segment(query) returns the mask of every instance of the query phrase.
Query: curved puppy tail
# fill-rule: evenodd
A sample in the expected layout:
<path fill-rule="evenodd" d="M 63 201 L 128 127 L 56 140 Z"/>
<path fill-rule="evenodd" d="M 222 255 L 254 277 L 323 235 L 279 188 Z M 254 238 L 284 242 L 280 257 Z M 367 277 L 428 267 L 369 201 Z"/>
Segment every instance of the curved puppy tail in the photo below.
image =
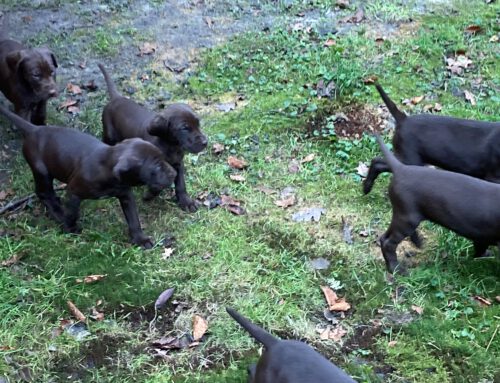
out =
<path fill-rule="evenodd" d="M 119 92 L 118 92 L 114 83 L 111 79 L 107 71 L 101 63 L 98 63 L 98 66 L 102 73 L 104 77 L 110 97 L 111 100 L 115 98 L 120 96 Z"/>
<path fill-rule="evenodd" d="M 251 335 L 259 342 L 263 344 L 267 348 L 279 341 L 279 339 L 275 337 L 260 327 L 254 324 L 233 309 L 226 307 L 226 310 L 229 314 L 235 320 Z"/>
<path fill-rule="evenodd" d="M 375 86 L 385 104 L 389 110 L 391 114 L 395 119 L 398 124 L 400 123 L 407 117 L 405 113 L 398 109 L 396 105 L 389 97 L 378 83 L 375 83 Z"/>
<path fill-rule="evenodd" d="M 13 113 L 6 108 L 4 106 L 0 105 L 0 113 L 7 117 L 8 119 L 14 123 L 14 125 L 18 127 L 22 132 L 24 136 L 29 135 L 42 127 L 35 125 L 19 116 L 17 114 Z"/>
<path fill-rule="evenodd" d="M 391 170 L 393 173 L 399 168 L 403 165 L 388 148 L 383 141 L 379 134 L 374 135 L 380 147 L 384 157 Z"/>

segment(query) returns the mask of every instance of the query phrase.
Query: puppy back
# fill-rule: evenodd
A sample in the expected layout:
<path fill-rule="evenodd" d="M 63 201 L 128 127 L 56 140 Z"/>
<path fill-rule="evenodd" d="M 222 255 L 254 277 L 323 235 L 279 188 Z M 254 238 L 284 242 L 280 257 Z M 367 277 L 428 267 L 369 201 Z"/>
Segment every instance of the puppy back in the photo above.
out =
<path fill-rule="evenodd" d="M 275 337 L 260 327 L 254 324 L 233 309 L 226 307 L 226 310 L 229 314 L 235 320 L 251 335 L 259 342 L 263 344 L 267 348 L 271 347 L 271 346 L 279 341 L 279 339 Z"/>

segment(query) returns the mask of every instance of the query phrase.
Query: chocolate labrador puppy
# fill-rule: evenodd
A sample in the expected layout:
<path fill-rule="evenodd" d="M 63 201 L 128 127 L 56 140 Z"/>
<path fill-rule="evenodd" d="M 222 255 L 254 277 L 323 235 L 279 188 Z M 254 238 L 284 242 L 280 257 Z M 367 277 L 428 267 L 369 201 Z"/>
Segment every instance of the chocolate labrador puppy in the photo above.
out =
<path fill-rule="evenodd" d="M 131 100 L 120 95 L 103 65 L 98 65 L 104 76 L 110 97 L 110 102 L 105 106 L 102 117 L 104 129 L 103 142 L 113 145 L 127 138 L 138 137 L 150 142 L 159 148 L 163 153 L 167 162 L 172 165 L 177 172 L 177 176 L 175 180 L 175 190 L 178 203 L 182 209 L 192 212 L 197 210 L 195 201 L 187 195 L 185 181 L 185 170 L 183 160 L 185 152 L 200 153 L 207 145 L 207 137 L 201 132 L 199 119 L 188 105 L 179 103 L 170 105 L 163 111 L 156 113 L 151 111 Z M 156 196 L 156 192 L 149 190 L 145 197 L 146 201 Z"/>
<path fill-rule="evenodd" d="M 420 222 L 427 220 L 445 227 L 473 241 L 476 257 L 486 256 L 488 246 L 497 244 L 500 240 L 500 185 L 458 173 L 420 166 L 406 165 L 399 161 L 387 148 L 380 137 L 376 135 L 377 140 L 383 152 L 385 161 L 393 175 L 389 189 L 389 195 L 392 207 L 392 218 L 389 228 L 380 238 L 381 247 L 388 271 L 392 273 L 399 267 L 400 271 L 404 273 L 404 269 L 398 264 L 396 252 L 397 245 L 406 237 L 414 235 Z"/>
<path fill-rule="evenodd" d="M 377 90 L 396 121 L 396 126 L 393 141 L 395 155 L 404 163 L 410 165 L 433 165 L 443 169 L 464 174 L 494 182 L 500 183 L 500 152 L 498 148 L 500 144 L 500 122 L 490 122 L 469 120 L 428 114 L 423 114 L 408 116 L 397 107 L 384 91 L 380 85 L 375 84 Z M 369 193 L 376 178 L 383 172 L 389 172 L 390 168 L 384 159 L 378 157 L 372 160 L 368 175 L 364 182 L 363 189 L 365 194 Z"/>
<path fill-rule="evenodd" d="M 13 122 L 24 134 L 23 153 L 33 173 L 36 194 L 45 206 L 50 216 L 62 225 L 65 232 L 80 232 L 77 224 L 81 200 L 114 197 L 118 198 L 127 222 L 131 242 L 146 248 L 151 248 L 153 244 L 152 240 L 144 234 L 141 228 L 134 198 L 131 187 L 145 184 L 153 191 L 158 192 L 171 185 L 176 175 L 175 170 L 164 161 L 162 153 L 153 145 L 141 139 L 128 139 L 115 146 L 108 146 L 92 136 L 70 128 L 51 126 L 41 127 L 30 123 L 0 106 L 0 112 Z M 66 182 L 68 199 L 65 212 L 53 188 L 53 179 Z"/>
<path fill-rule="evenodd" d="M 357 383 L 353 379 L 342 370 L 333 364 L 307 344 L 299 341 L 291 340 L 281 340 L 275 337 L 260 327 L 254 324 L 231 308 L 226 308 L 227 312 L 247 331 L 259 342 L 264 345 L 265 350 L 257 364 L 249 368 L 249 383 Z"/>
<path fill-rule="evenodd" d="M 55 76 L 55 71 L 58 65 L 54 55 L 48 48 L 35 48 L 31 49 L 25 48 L 19 43 L 13 40 L 5 39 L 0 40 L 0 89 L 9 100 L 13 103 L 16 113 L 26 120 L 31 122 L 36 125 L 44 125 L 46 121 L 46 105 L 49 98 L 57 96 L 57 90 Z"/>

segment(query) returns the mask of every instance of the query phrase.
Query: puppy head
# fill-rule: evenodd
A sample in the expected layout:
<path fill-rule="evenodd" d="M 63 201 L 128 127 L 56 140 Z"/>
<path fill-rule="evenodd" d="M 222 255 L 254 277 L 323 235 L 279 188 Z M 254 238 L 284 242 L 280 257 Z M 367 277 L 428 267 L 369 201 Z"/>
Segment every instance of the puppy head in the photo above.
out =
<path fill-rule="evenodd" d="M 155 146 L 150 143 L 138 138 L 124 140 L 114 147 L 119 151 L 118 160 L 113 169 L 113 174 L 122 182 L 131 186 L 143 184 L 148 186 L 151 191 L 158 192 L 172 184 L 177 174 L 173 167 L 164 161 L 162 152 Z"/>
<path fill-rule="evenodd" d="M 28 86 L 33 92 L 38 99 L 45 100 L 57 96 L 57 88 L 55 78 L 55 70 L 58 66 L 54 55 L 48 48 L 38 48 L 36 49 L 25 49 L 13 52 L 7 55 L 6 61 L 11 71 L 17 75 L 22 83 Z"/>
<path fill-rule="evenodd" d="M 198 153 L 206 148 L 208 141 L 207 137 L 201 132 L 199 119 L 191 108 L 185 104 L 174 104 L 169 106 L 163 111 L 157 114 L 148 128 L 148 133 L 152 135 L 156 136 L 170 144 L 176 145 L 180 146 L 182 150 L 193 153 Z"/>

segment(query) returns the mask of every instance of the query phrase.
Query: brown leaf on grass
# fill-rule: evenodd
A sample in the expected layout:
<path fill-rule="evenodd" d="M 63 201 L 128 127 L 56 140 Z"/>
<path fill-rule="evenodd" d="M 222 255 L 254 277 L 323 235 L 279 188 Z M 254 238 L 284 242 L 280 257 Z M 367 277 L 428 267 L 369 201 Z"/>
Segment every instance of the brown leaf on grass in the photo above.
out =
<path fill-rule="evenodd" d="M 67 99 L 59 105 L 58 109 L 64 109 L 69 107 L 72 106 L 76 105 L 78 101 L 77 100 Z"/>
<path fill-rule="evenodd" d="M 78 95 L 83 93 L 82 92 L 81 88 L 77 85 L 73 84 L 71 82 L 67 84 L 66 88 L 68 92 L 74 95 Z"/>
<path fill-rule="evenodd" d="M 336 2 L 336 6 L 337 6 L 342 9 L 348 8 L 349 6 L 349 0 L 337 0 Z"/>
<path fill-rule="evenodd" d="M 459 75 L 463 73 L 463 69 L 467 69 L 472 63 L 473 62 L 469 58 L 462 54 L 458 55 L 454 58 L 450 57 L 446 58 L 447 68 L 452 74 L 457 74 Z"/>
<path fill-rule="evenodd" d="M 71 313 L 77 320 L 81 322 L 85 322 L 86 320 L 86 318 L 84 314 L 78 309 L 74 303 L 69 300 L 68 299 L 67 304 L 69 309 Z"/>
<path fill-rule="evenodd" d="M 80 108 L 77 106 L 69 106 L 67 109 L 68 112 L 74 114 L 78 113 L 80 112 Z"/>
<path fill-rule="evenodd" d="M 336 45 L 336 44 L 335 40 L 334 40 L 330 38 L 326 40 L 323 45 L 325 47 L 330 47 Z"/>
<path fill-rule="evenodd" d="M 224 207 L 227 210 L 236 215 L 242 215 L 246 213 L 244 209 L 241 206 L 241 202 L 232 198 L 232 197 L 226 195 L 222 195 L 221 198 L 220 206 Z"/>
<path fill-rule="evenodd" d="M 7 192 L 6 192 L 2 190 L 1 192 L 0 190 L 0 201 L 1 201 L 5 200 L 7 196 Z"/>
<path fill-rule="evenodd" d="M 363 83 L 367 85 L 375 84 L 378 80 L 378 77 L 374 75 L 372 75 L 363 79 Z"/>
<path fill-rule="evenodd" d="M 474 106 L 476 105 L 476 100 L 474 94 L 466 90 L 464 92 L 465 99 L 470 102 L 471 105 Z"/>
<path fill-rule="evenodd" d="M 413 305 L 412 304 L 411 309 L 417 313 L 417 314 L 422 315 L 424 310 L 422 307 L 416 305 Z"/>
<path fill-rule="evenodd" d="M 13 265 L 18 263 L 26 254 L 22 252 L 17 254 L 1 262 L 0 265 L 3 267 L 9 267 Z"/>
<path fill-rule="evenodd" d="M 174 250 L 173 248 L 164 248 L 164 251 L 162 255 L 162 259 L 166 260 L 167 259 L 173 254 Z"/>
<path fill-rule="evenodd" d="M 308 155 L 300 161 L 301 164 L 310 162 L 314 160 L 315 156 L 315 155 L 316 154 L 312 153 Z"/>
<path fill-rule="evenodd" d="M 492 302 L 487 299 L 480 296 L 474 296 L 473 298 L 481 304 L 481 306 L 491 306 Z"/>
<path fill-rule="evenodd" d="M 212 149 L 214 154 L 218 154 L 222 153 L 225 149 L 224 145 L 216 142 L 212 145 Z"/>
<path fill-rule="evenodd" d="M 321 332 L 320 337 L 320 339 L 324 340 L 328 340 L 329 339 L 338 342 L 347 334 L 347 332 L 344 328 L 340 326 L 336 326 L 336 327 L 332 329 L 331 326 L 327 326 L 327 328 Z"/>
<path fill-rule="evenodd" d="M 389 341 L 388 343 L 388 347 L 395 347 L 397 343 L 397 341 L 396 341 L 392 340 L 394 341 Z"/>
<path fill-rule="evenodd" d="M 276 205 L 285 209 L 295 204 L 296 200 L 295 199 L 295 195 L 291 195 L 286 198 L 282 198 L 284 199 L 274 201 L 275 205 Z"/>
<path fill-rule="evenodd" d="M 229 176 L 231 180 L 238 182 L 242 182 L 246 181 L 246 179 L 243 175 L 239 174 L 232 174 Z"/>
<path fill-rule="evenodd" d="M 240 159 L 234 156 L 229 156 L 227 162 L 228 163 L 230 167 L 237 169 L 243 169 L 247 167 L 248 166 L 247 162 L 243 159 Z"/>
<path fill-rule="evenodd" d="M 423 107 L 423 111 L 426 112 L 432 112 L 432 111 L 436 112 L 440 112 L 442 109 L 442 105 L 438 103 L 433 104 L 435 105 L 429 104 L 428 104 Z"/>
<path fill-rule="evenodd" d="M 198 315 L 194 315 L 193 318 L 193 340 L 195 341 L 199 341 L 203 336 L 206 332 L 208 328 L 208 324 L 206 320 L 202 317 Z"/>
<path fill-rule="evenodd" d="M 414 105 L 416 105 L 420 103 L 424 98 L 424 96 L 416 96 L 412 98 L 411 98 L 410 102 Z"/>
<path fill-rule="evenodd" d="M 321 288 L 325 296 L 330 311 L 343 311 L 341 312 L 348 311 L 351 307 L 351 306 L 347 301 L 346 303 L 345 298 L 338 298 L 337 294 L 329 287 L 327 286 L 321 286 Z"/>
<path fill-rule="evenodd" d="M 465 32 L 470 34 L 473 35 L 477 34 L 482 31 L 482 28 L 480 26 L 476 25 L 470 25 L 465 28 Z"/>
<path fill-rule="evenodd" d="M 380 44 L 382 44 L 385 40 L 385 38 L 383 37 L 378 37 L 375 39 L 375 43 Z"/>
<path fill-rule="evenodd" d="M 76 279 L 76 283 L 83 283 L 87 284 L 99 281 L 100 280 L 101 280 L 107 276 L 107 274 L 105 275 L 91 275 L 87 276 L 82 279 Z"/>
<path fill-rule="evenodd" d="M 157 50 L 157 45 L 153 43 L 148 42 L 144 42 L 139 48 L 139 53 L 137 54 L 138 56 L 149 55 L 153 53 Z"/>
<path fill-rule="evenodd" d="M 102 312 L 97 311 L 97 310 L 94 306 L 92 309 L 92 315 L 90 317 L 93 319 L 97 321 L 103 321 L 104 319 L 104 313 Z"/>
<path fill-rule="evenodd" d="M 259 185 L 255 187 L 255 189 L 267 195 L 276 194 L 277 192 L 276 190 L 271 188 L 264 185 Z"/>

